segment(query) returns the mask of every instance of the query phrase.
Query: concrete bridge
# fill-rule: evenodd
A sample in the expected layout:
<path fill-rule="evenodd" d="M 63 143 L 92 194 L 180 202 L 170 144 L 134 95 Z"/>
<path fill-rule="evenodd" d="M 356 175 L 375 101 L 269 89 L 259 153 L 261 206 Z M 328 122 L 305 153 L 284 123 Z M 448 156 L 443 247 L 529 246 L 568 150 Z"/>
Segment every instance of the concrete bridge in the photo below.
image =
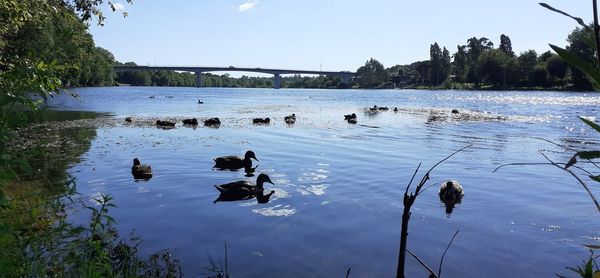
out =
<path fill-rule="evenodd" d="M 115 72 L 128 71 L 153 71 L 164 70 L 175 71 L 194 72 L 196 79 L 196 87 L 202 87 L 203 84 L 202 79 L 202 72 L 213 72 L 226 71 L 230 72 L 234 71 L 262 73 L 274 75 L 274 81 L 273 88 L 278 90 L 281 86 L 281 75 L 290 74 L 301 74 L 320 75 L 337 77 L 341 78 L 342 83 L 349 85 L 355 73 L 353 72 L 339 71 L 341 72 L 325 71 L 293 70 L 283 69 L 252 68 L 231 67 L 213 67 L 191 66 L 137 66 L 119 65 L 114 67 Z"/>

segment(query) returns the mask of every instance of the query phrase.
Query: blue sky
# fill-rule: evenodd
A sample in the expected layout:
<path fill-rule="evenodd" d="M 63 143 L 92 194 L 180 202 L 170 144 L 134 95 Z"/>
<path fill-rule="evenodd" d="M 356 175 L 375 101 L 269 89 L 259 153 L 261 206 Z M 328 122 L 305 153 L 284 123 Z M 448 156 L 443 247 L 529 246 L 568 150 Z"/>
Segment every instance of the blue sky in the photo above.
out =
<path fill-rule="evenodd" d="M 422 0 L 418 1 L 396 0 L 302 0 L 135 0 L 133 5 L 117 0 L 118 5 L 130 15 L 124 19 L 119 13 L 106 12 L 108 19 L 104 27 L 91 26 L 90 31 L 98 45 L 111 51 L 119 61 L 133 61 L 141 65 L 194 65 L 281 68 L 315 70 L 355 70 L 371 57 L 377 59 L 387 67 L 428 59 L 430 44 L 437 42 L 454 53 L 458 44 L 465 44 L 469 37 L 488 37 L 497 47 L 501 33 L 509 35 L 516 53 L 531 49 L 541 53 L 549 49 L 548 43 L 564 45 L 568 33 L 576 27 L 575 21 L 547 10 L 538 5 L 539 1 L 521 0 L 488 1 L 474 0 Z M 583 0 L 557 1 L 545 2 L 590 21 L 592 17 L 591 1 Z"/>

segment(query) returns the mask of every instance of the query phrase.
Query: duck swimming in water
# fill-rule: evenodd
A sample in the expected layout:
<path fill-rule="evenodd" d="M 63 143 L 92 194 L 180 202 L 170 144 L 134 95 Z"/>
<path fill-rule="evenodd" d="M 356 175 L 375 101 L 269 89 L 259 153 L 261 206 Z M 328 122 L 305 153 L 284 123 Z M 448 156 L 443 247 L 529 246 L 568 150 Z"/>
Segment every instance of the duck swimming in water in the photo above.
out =
<path fill-rule="evenodd" d="M 249 149 L 245 154 L 243 158 L 236 156 L 226 156 L 218 157 L 214 159 L 215 163 L 215 168 L 225 169 L 238 170 L 236 169 L 246 168 L 251 169 L 252 165 L 251 159 L 255 159 L 256 161 L 260 161 L 256 157 L 255 153 Z"/>
<path fill-rule="evenodd" d="M 220 192 L 220 196 L 213 202 L 215 203 L 221 201 L 228 201 L 247 200 L 252 198 L 257 197 L 259 203 L 266 203 L 274 192 L 275 191 L 271 191 L 268 195 L 264 195 L 264 183 L 273 183 L 267 174 L 261 174 L 257 177 L 256 184 L 254 184 L 246 180 L 233 182 L 225 184 L 219 185 L 215 185 L 215 188 Z"/>
<path fill-rule="evenodd" d="M 286 124 L 294 124 L 296 120 L 296 116 L 294 113 L 290 115 L 284 117 L 284 122 L 285 120 Z"/>
<path fill-rule="evenodd" d="M 182 121 L 184 125 L 198 125 L 198 122 L 196 118 L 191 118 L 193 119 L 185 119 Z"/>
<path fill-rule="evenodd" d="M 134 158 L 133 163 L 131 170 L 132 176 L 133 174 L 134 179 L 148 179 L 152 178 L 153 173 L 151 168 L 149 165 L 141 164 L 140 160 L 138 158 Z"/>
<path fill-rule="evenodd" d="M 270 124 L 270 118 L 266 117 L 268 118 L 254 118 L 253 120 L 253 124 Z"/>
<path fill-rule="evenodd" d="M 213 117 L 215 118 L 210 118 L 206 120 L 204 120 L 204 124 L 205 126 L 218 128 L 220 126 L 221 122 L 218 117 Z"/>
<path fill-rule="evenodd" d="M 358 116 L 354 113 L 350 114 L 344 115 L 344 118 L 345 120 L 356 119 L 357 117 Z"/>
<path fill-rule="evenodd" d="M 167 128 L 171 127 L 175 127 L 175 122 L 165 121 L 157 120 L 156 123 L 157 126 L 160 127 L 167 127 Z"/>
<path fill-rule="evenodd" d="M 441 184 L 439 191 L 439 197 L 442 202 L 446 205 L 446 213 L 451 214 L 455 205 L 460 204 L 464 195 L 463 189 L 459 182 L 454 180 L 449 180 L 451 181 L 446 181 Z"/>

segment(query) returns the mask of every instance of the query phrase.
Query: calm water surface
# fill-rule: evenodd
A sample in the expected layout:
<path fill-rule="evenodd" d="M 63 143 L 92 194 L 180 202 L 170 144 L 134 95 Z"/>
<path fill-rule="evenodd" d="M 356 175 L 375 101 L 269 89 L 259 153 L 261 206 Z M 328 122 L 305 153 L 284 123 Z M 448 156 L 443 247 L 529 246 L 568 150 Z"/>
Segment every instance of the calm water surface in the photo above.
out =
<path fill-rule="evenodd" d="M 513 166 L 491 173 L 499 165 L 516 162 L 545 162 L 538 150 L 544 150 L 553 159 L 566 162 L 572 154 L 540 138 L 578 149 L 598 148 L 600 136 L 579 122 L 577 115 L 597 117 L 600 95 L 580 93 L 526 92 L 316 90 L 117 87 L 77 89 L 80 100 L 60 97 L 49 103 L 58 110 L 107 112 L 118 119 L 119 125 L 98 128 L 90 149 L 69 171 L 77 178 L 78 188 L 88 202 L 100 193 L 111 193 L 118 207 L 112 213 L 122 234 L 132 230 L 144 240 L 143 252 L 149 253 L 170 247 L 182 262 L 186 276 L 201 276 L 208 265 L 207 254 L 223 259 L 223 243 L 227 242 L 230 271 L 237 277 L 343 277 L 347 268 L 352 268 L 351 277 L 394 277 L 398 252 L 403 190 L 420 161 L 426 169 L 450 153 L 469 144 L 473 146 L 449 160 L 433 172 L 429 189 L 415 202 L 410 227 L 409 248 L 435 268 L 448 241 L 456 230 L 461 230 L 444 261 L 444 277 L 548 277 L 580 262 L 588 255 L 582 244 L 600 244 L 599 214 L 583 189 L 567 174 L 550 166 Z M 258 204 L 256 200 L 213 204 L 219 194 L 212 185 L 245 179 L 244 172 L 214 171 L 212 158 L 222 155 L 242 154 L 249 149 L 254 150 L 260 161 L 256 173 L 267 173 L 275 183 L 264 187 L 277 191 L 268 204 Z M 138 121 L 149 121 L 156 118 L 219 117 L 223 123 L 220 128 L 187 128 L 178 124 L 175 129 L 164 130 L 148 125 L 125 125 L 122 119 L 131 115 Z M 449 218 L 437 195 L 438 184 L 447 179 L 456 179 L 464 186 L 465 198 Z M 134 181 L 129 170 L 135 156 L 154 168 L 154 177 L 148 181 Z M 424 277 L 426 273 L 416 261 L 408 258 L 408 277 Z M 398 112 L 365 113 L 364 108 L 372 105 L 398 107 Z M 252 117 L 271 117 L 270 126 L 251 125 Z M 293 112 L 299 117 L 295 126 L 286 126 L 282 118 Z M 350 125 L 343 120 L 343 114 L 358 114 L 358 125 Z M 73 221 L 85 221 L 86 214 L 73 212 Z M 450 113 L 453 107 L 462 111 L 458 116 Z"/>

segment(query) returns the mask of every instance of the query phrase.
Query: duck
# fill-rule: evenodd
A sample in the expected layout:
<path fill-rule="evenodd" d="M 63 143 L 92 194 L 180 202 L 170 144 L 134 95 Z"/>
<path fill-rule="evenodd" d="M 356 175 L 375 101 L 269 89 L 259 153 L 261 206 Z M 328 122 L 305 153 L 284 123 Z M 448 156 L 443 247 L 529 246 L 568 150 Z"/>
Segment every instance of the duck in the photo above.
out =
<path fill-rule="evenodd" d="M 292 114 L 284 117 L 284 119 L 287 125 L 288 124 L 294 124 L 296 120 L 296 116 L 293 112 Z"/>
<path fill-rule="evenodd" d="M 350 124 L 355 124 L 357 123 L 357 119 L 355 118 L 351 118 L 346 121 Z"/>
<path fill-rule="evenodd" d="M 133 118 L 131 117 L 126 117 L 125 120 L 125 122 L 129 123 L 133 122 Z"/>
<path fill-rule="evenodd" d="M 270 118 L 266 117 L 268 118 L 254 118 L 253 120 L 253 124 L 270 124 Z"/>
<path fill-rule="evenodd" d="M 356 119 L 357 117 L 358 116 L 354 113 L 350 114 L 344 115 L 344 118 L 345 120 Z"/>
<path fill-rule="evenodd" d="M 150 99 L 154 99 L 156 97 L 154 96 L 149 96 Z"/>
<path fill-rule="evenodd" d="M 459 114 L 459 111 L 456 109 L 454 109 L 450 112 L 453 114 Z"/>
<path fill-rule="evenodd" d="M 389 110 L 390 109 L 386 106 L 382 107 L 378 107 L 378 110 L 385 111 Z"/>
<path fill-rule="evenodd" d="M 162 127 L 173 127 L 175 126 L 175 122 L 165 121 L 157 120 L 156 123 L 157 126 Z"/>
<path fill-rule="evenodd" d="M 218 157 L 214 159 L 215 163 L 215 168 L 226 169 L 231 169 L 235 170 L 245 168 L 251 169 L 252 163 L 251 159 L 258 161 L 254 152 L 249 150 L 245 152 L 244 158 L 237 156 L 224 156 Z"/>
<path fill-rule="evenodd" d="M 143 164 L 142 165 L 140 161 L 138 158 L 134 158 L 133 163 L 131 170 L 132 176 L 133 174 L 134 179 L 148 179 L 152 178 L 153 173 L 152 169 L 149 165 Z"/>
<path fill-rule="evenodd" d="M 398 112 L 398 108 L 396 106 L 393 110 L 394 112 Z"/>
<path fill-rule="evenodd" d="M 372 112 L 377 112 L 378 110 L 378 109 L 377 105 L 375 105 L 371 108 L 368 109 Z"/>
<path fill-rule="evenodd" d="M 459 182 L 455 180 L 451 180 L 445 181 L 440 185 L 439 193 L 439 197 L 442 202 L 446 205 L 446 213 L 452 213 L 453 209 L 456 204 L 460 204 L 464 195 L 463 189 Z"/>
<path fill-rule="evenodd" d="M 198 125 L 198 122 L 196 118 L 191 118 L 193 119 L 185 119 L 182 121 L 184 125 Z"/>
<path fill-rule="evenodd" d="M 199 100 L 198 101 L 197 103 L 199 104 L 203 104 L 203 101 Z"/>
<path fill-rule="evenodd" d="M 215 118 L 210 118 L 206 120 L 204 120 L 204 125 L 210 127 L 219 127 L 221 123 L 221 122 L 218 117 L 213 117 Z"/>
<path fill-rule="evenodd" d="M 233 182 L 225 184 L 217 185 L 213 186 L 220 192 L 220 196 L 213 202 L 215 203 L 221 201 L 228 201 L 247 200 L 259 196 L 260 200 L 258 201 L 268 201 L 268 198 L 275 192 L 273 191 L 264 196 L 264 183 L 273 183 L 268 175 L 262 173 L 257 177 L 256 184 L 254 184 L 246 180 Z"/>

